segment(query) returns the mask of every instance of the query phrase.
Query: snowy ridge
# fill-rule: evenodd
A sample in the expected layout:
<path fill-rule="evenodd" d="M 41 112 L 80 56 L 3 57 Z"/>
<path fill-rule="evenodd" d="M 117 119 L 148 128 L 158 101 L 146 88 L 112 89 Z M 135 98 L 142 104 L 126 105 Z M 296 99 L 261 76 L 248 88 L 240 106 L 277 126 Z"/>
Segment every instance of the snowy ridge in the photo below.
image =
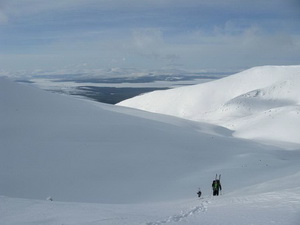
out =
<path fill-rule="evenodd" d="M 180 117 L 191 120 L 205 122 L 223 126 L 235 131 L 234 136 L 271 142 L 272 140 L 295 143 L 300 143 L 300 116 L 299 112 L 300 98 L 300 66 L 265 66 L 250 69 L 222 79 L 202 84 L 162 91 L 157 91 L 126 100 L 118 104 L 124 106 L 131 107 L 148 111 Z M 274 129 L 279 131 L 274 136 Z"/>

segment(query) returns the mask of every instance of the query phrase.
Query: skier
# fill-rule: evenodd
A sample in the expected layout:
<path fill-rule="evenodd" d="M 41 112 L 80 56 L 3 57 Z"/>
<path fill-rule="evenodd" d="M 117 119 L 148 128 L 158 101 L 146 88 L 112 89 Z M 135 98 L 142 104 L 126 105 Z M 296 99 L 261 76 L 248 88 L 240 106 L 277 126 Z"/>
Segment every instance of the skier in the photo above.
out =
<path fill-rule="evenodd" d="M 212 183 L 213 195 L 213 196 L 217 196 L 219 195 L 219 191 L 222 190 L 222 186 L 221 185 L 220 180 L 221 179 L 217 179 L 217 175 L 216 178 Z M 218 177 L 220 178 L 220 176 Z"/>
<path fill-rule="evenodd" d="M 198 190 L 197 194 L 200 199 L 202 193 L 199 187 L 199 192 Z"/>

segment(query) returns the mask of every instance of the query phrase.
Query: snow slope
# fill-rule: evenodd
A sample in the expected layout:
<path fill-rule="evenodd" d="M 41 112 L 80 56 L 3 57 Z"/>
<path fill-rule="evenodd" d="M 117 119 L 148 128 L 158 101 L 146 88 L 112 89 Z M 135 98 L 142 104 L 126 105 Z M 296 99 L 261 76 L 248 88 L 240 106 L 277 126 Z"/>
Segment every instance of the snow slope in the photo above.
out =
<path fill-rule="evenodd" d="M 248 225 L 252 224 L 259 225 L 298 225 L 300 217 L 299 212 L 299 188 L 297 192 L 274 192 L 234 197 L 228 197 L 225 195 L 215 198 L 207 196 L 203 199 L 187 199 L 168 202 L 136 204 L 109 205 L 105 204 L 69 203 L 7 198 L 8 197 L 0 197 L 2 205 L 1 209 L 2 215 L 0 219 L 1 224 L 10 225 L 22 224 L 31 225 L 39 224 L 90 225 L 162 225 L 166 224 L 171 225 L 197 225 L 201 224 L 218 225 Z"/>
<path fill-rule="evenodd" d="M 198 187 L 200 179 L 207 183 L 222 168 L 222 173 L 236 174 L 235 169 L 240 168 L 245 164 L 257 161 L 252 156 L 260 154 L 260 150 L 265 148 L 254 143 L 232 139 L 228 130 L 206 124 L 200 124 L 180 119 L 146 113 L 103 104 L 75 99 L 12 83 L 6 80 L 1 80 L 0 84 L 1 96 L 0 103 L 1 127 L 0 178 L 1 194 L 9 196 L 44 199 L 49 195 L 60 201 L 105 202 L 109 203 L 120 202 L 137 202 L 188 197 L 194 189 Z M 264 169 L 273 173 L 273 167 L 264 167 L 269 159 L 279 160 L 276 154 L 265 152 L 260 159 L 264 161 L 259 166 L 251 169 L 258 171 Z M 264 173 L 256 178 L 255 182 L 264 179 Z M 237 159 L 241 155 L 246 155 L 241 163 Z M 245 185 L 251 182 L 244 179 Z"/>
<path fill-rule="evenodd" d="M 246 224 L 296 224 L 300 210 L 300 176 L 299 172 L 300 150 L 287 151 L 278 147 L 267 146 L 250 141 L 232 137 L 232 132 L 226 128 L 163 115 L 149 113 L 138 110 L 102 104 L 47 92 L 24 85 L 14 83 L 0 77 L 0 196 L 0 224 L 9 225 L 24 224 L 28 225 L 41 224 L 87 224 L 92 225 L 105 224 L 149 224 L 221 224 L 241 225 Z M 210 184 L 216 173 L 222 173 L 223 195 L 217 198 L 211 198 Z M 199 200 L 195 198 L 199 186 L 202 190 L 204 198 Z M 51 195 L 54 202 L 44 200 Z"/>
<path fill-rule="evenodd" d="M 300 138 L 300 66 L 265 66 L 254 68 L 217 80 L 197 85 L 189 86 L 163 91 L 157 91 L 132 98 L 119 103 L 119 105 L 136 108 L 152 112 L 170 115 L 196 121 L 206 122 L 226 127 L 234 131 L 233 135 L 237 137 L 268 141 L 268 142 L 277 141 L 300 144 Z"/>

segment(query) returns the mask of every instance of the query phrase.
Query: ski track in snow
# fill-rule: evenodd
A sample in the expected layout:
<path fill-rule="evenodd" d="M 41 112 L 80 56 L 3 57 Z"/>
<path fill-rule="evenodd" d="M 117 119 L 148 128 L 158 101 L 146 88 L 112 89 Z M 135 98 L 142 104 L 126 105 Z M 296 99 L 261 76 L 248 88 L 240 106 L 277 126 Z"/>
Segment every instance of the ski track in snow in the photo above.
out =
<path fill-rule="evenodd" d="M 158 221 L 152 222 L 147 222 L 146 225 L 160 225 L 169 223 L 173 223 L 180 222 L 185 219 L 198 213 L 202 213 L 207 211 L 207 207 L 209 203 L 209 201 L 205 200 L 198 206 L 194 207 L 191 209 L 187 211 L 183 211 L 178 214 L 171 216 L 166 219 Z"/>

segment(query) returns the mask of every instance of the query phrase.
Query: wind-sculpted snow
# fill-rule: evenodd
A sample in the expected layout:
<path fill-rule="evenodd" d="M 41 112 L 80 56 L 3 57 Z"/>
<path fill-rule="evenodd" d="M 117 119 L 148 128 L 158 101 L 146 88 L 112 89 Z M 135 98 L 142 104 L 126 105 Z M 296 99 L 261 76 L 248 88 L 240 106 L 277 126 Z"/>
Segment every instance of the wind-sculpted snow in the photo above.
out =
<path fill-rule="evenodd" d="M 264 66 L 250 69 L 222 79 L 202 84 L 162 91 L 156 91 L 123 101 L 119 105 L 136 108 L 152 112 L 176 116 L 191 120 L 210 123 L 223 126 L 235 131 L 234 136 L 271 142 L 272 141 L 278 141 L 294 143 L 300 144 L 300 117 L 299 113 L 300 97 L 300 66 Z M 272 133 L 275 128 L 277 131 L 275 137 Z M 281 120 L 286 117 L 286 121 Z M 288 138 L 287 133 L 291 135 Z"/>

